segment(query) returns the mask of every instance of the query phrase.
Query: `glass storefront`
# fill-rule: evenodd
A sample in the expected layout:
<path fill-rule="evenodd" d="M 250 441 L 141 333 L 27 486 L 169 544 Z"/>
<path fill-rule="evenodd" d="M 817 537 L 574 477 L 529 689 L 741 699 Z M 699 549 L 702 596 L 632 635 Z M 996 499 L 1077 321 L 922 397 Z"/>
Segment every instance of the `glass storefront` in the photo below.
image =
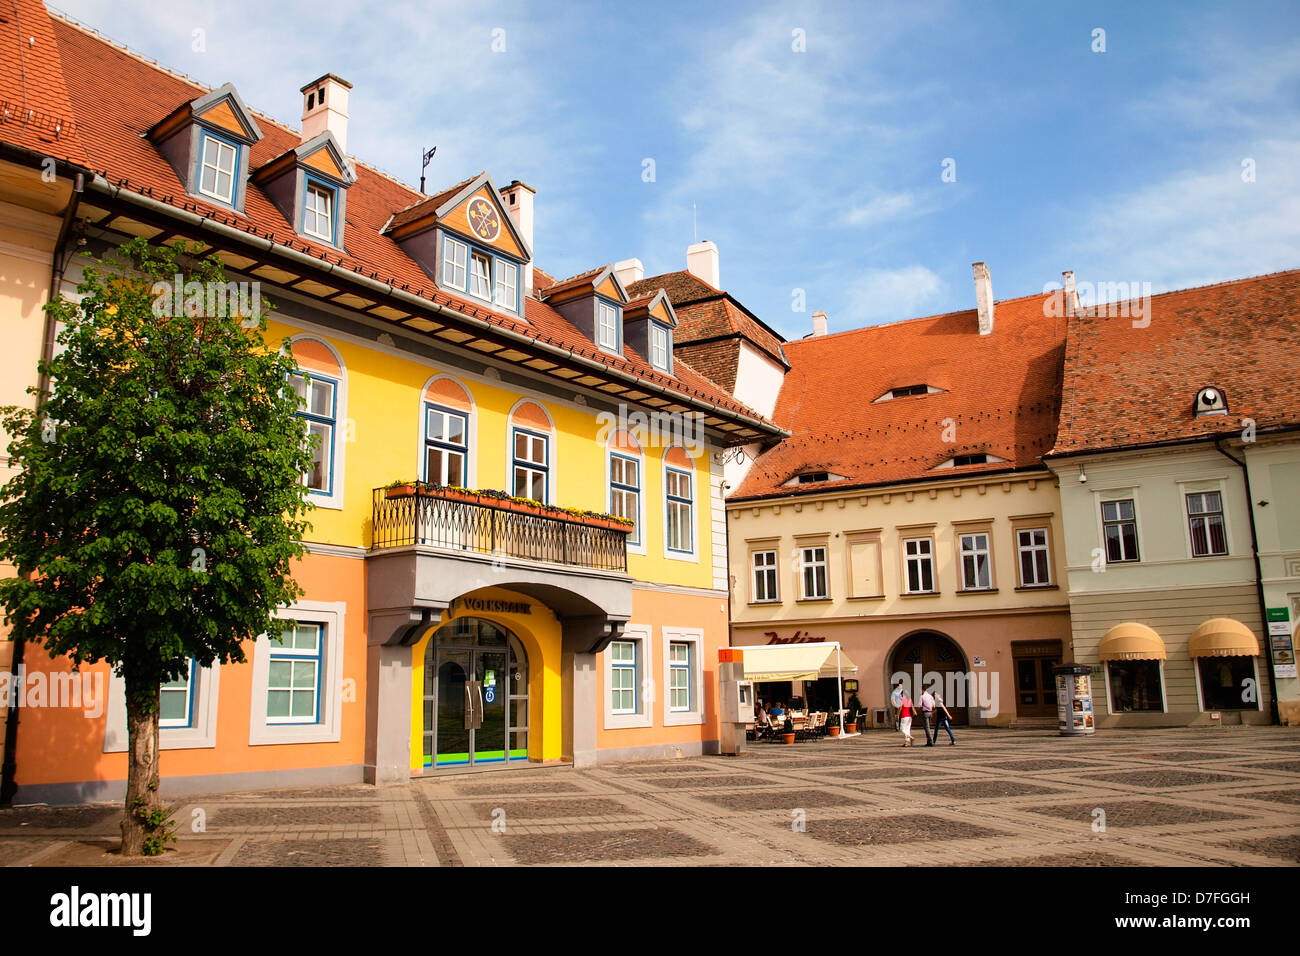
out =
<path fill-rule="evenodd" d="M 1219 657 L 1198 657 L 1197 667 L 1202 697 L 1202 706 L 1205 711 L 1250 710 L 1259 710 L 1259 691 L 1253 657 L 1245 656 Z"/>
<path fill-rule="evenodd" d="M 1111 661 L 1107 663 L 1111 701 L 1111 713 L 1118 714 L 1132 712 L 1163 712 L 1163 699 L 1161 661 L 1155 660 L 1129 660 L 1125 661 Z"/>

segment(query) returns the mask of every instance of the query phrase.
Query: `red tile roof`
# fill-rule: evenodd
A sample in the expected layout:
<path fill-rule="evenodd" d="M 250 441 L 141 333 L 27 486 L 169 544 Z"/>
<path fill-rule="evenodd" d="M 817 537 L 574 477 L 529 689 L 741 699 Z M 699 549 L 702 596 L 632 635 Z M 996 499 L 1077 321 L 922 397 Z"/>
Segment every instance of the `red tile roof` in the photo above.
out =
<path fill-rule="evenodd" d="M 392 231 L 434 213 L 442 204 L 485 173 L 481 172 L 464 180 L 433 195 L 419 199 L 405 208 L 394 213 L 391 220 L 385 227 L 385 231 Z"/>
<path fill-rule="evenodd" d="M 62 62 L 49 15 L 40 0 L 13 0 L 11 7 L 0 13 L 0 89 L 0 140 L 62 160 L 84 165 L 86 158 L 63 77 Z"/>
<path fill-rule="evenodd" d="M 41 36 L 37 13 L 45 16 L 44 29 L 57 43 L 69 105 L 84 152 L 83 162 L 115 186 L 215 220 L 402 289 L 434 303 L 516 333 L 559 346 L 574 354 L 680 393 L 688 399 L 760 421 L 762 417 L 680 362 L 674 365 L 675 377 L 660 373 L 632 351 L 623 359 L 601 351 L 555 310 L 532 299 L 526 300 L 526 320 L 435 288 L 429 278 L 395 241 L 380 232 L 394 214 L 440 197 L 422 197 L 417 191 L 362 163 L 356 163 L 357 182 L 348 190 L 348 225 L 343 252 L 299 236 L 265 194 L 253 184 L 247 189 L 244 216 L 186 193 L 173 168 L 142 134 L 183 103 L 209 92 L 206 88 L 144 59 L 85 28 L 58 17 L 50 18 L 39 4 L 21 0 L 35 15 L 23 15 L 22 33 Z M 250 168 L 256 168 L 300 143 L 300 133 L 257 113 L 264 136 L 250 151 Z M 52 74 L 44 80 L 48 109 L 64 109 L 50 91 L 58 87 Z M 534 268 L 535 286 L 543 286 L 548 275 Z M 0 139 L 15 141 L 9 125 L 2 125 Z"/>
<path fill-rule="evenodd" d="M 632 283 L 628 288 L 629 296 L 638 296 L 662 289 L 666 291 L 680 322 L 674 333 L 674 347 L 687 343 L 741 336 L 783 365 L 787 362 L 782 350 L 783 339 L 758 319 L 728 293 L 717 289 L 686 271 L 655 276 Z M 734 381 L 735 369 L 731 369 L 729 377 Z"/>
<path fill-rule="evenodd" d="M 803 339 L 783 346 L 792 366 L 785 378 L 773 418 L 793 436 L 760 455 L 732 499 L 807 493 L 1038 467 L 1055 439 L 1065 320 L 1046 316 L 1045 295 L 996 302 L 994 332 L 979 336 L 976 312 L 971 310 Z M 955 456 L 983 452 L 1008 461 L 933 470 Z M 875 402 L 893 388 L 919 384 L 935 386 L 943 392 Z M 844 476 L 846 480 L 783 487 L 793 476 L 815 470 Z"/>
<path fill-rule="evenodd" d="M 562 279 L 554 280 L 548 285 L 544 295 L 549 296 L 562 291 L 584 285 L 590 285 L 596 276 L 602 273 L 609 266 L 598 266 L 578 274 Z"/>
<path fill-rule="evenodd" d="M 1060 424 L 1053 455 L 1180 441 L 1242 432 L 1244 417 L 1256 421 L 1256 431 L 1300 426 L 1300 269 L 1152 296 L 1140 317 L 1116 307 L 1087 309 L 1069 321 Z M 1222 391 L 1229 414 L 1196 417 L 1192 406 L 1198 392 L 1209 385 Z"/>

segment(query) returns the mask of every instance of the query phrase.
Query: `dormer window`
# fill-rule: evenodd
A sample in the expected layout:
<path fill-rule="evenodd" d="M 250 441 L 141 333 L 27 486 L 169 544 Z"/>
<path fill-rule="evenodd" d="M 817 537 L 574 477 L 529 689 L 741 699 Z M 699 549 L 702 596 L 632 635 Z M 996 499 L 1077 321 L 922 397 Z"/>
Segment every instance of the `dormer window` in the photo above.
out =
<path fill-rule="evenodd" d="M 846 476 L 824 470 L 817 470 L 800 473 L 783 482 L 786 487 L 808 484 L 846 480 Z"/>
<path fill-rule="evenodd" d="M 669 371 L 668 357 L 669 353 L 668 340 L 668 329 L 658 324 L 651 324 L 651 338 L 650 359 L 652 367 L 661 371 Z"/>
<path fill-rule="evenodd" d="M 205 130 L 201 132 L 202 149 L 198 191 L 227 205 L 233 205 L 235 195 L 236 173 L 239 167 L 239 147 Z"/>
<path fill-rule="evenodd" d="M 304 206 L 303 233 L 332 244 L 335 240 L 334 229 L 334 210 L 335 190 L 318 182 L 309 180 Z"/>
<path fill-rule="evenodd" d="M 447 236 L 444 240 L 444 253 L 442 282 L 445 286 L 464 291 L 466 286 L 468 247 L 464 243 Z"/>
<path fill-rule="evenodd" d="M 988 453 L 981 452 L 958 455 L 934 467 L 941 469 L 983 464 L 1004 463 L 1009 460 Z"/>
<path fill-rule="evenodd" d="M 598 307 L 597 343 L 603 350 L 619 352 L 618 313 L 616 308 L 608 303 L 600 301 Z"/>
<path fill-rule="evenodd" d="M 490 257 L 484 253 L 473 251 L 470 257 L 470 294 L 486 300 L 491 300 L 491 285 L 492 261 Z"/>
<path fill-rule="evenodd" d="M 937 393 L 944 390 L 927 384 L 911 384 L 893 388 L 878 397 L 874 402 L 882 402 L 907 397 Z"/>
<path fill-rule="evenodd" d="M 1226 400 L 1222 391 L 1213 387 L 1207 387 L 1200 390 L 1197 394 L 1194 405 L 1195 417 L 1201 417 L 1211 415 L 1226 415 L 1228 411 Z"/>
<path fill-rule="evenodd" d="M 497 269 L 494 302 L 499 306 L 514 311 L 518 300 L 518 267 L 514 264 L 500 259 L 497 264 Z"/>

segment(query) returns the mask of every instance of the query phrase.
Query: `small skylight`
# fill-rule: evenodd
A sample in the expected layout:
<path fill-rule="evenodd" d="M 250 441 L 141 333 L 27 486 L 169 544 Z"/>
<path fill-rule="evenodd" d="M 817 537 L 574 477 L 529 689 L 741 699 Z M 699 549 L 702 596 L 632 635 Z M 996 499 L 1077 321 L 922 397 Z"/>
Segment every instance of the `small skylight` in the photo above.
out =
<path fill-rule="evenodd" d="M 1194 409 L 1196 417 L 1212 415 L 1227 415 L 1228 411 L 1226 400 L 1222 390 L 1212 387 L 1205 387 L 1198 392 L 1194 404 Z"/>
<path fill-rule="evenodd" d="M 900 398 L 930 394 L 943 391 L 942 389 L 926 384 L 912 384 L 894 387 L 877 398 L 873 402 L 882 402 Z"/>
<path fill-rule="evenodd" d="M 936 469 L 951 468 L 982 464 L 1001 463 L 1009 460 L 983 452 L 958 455 L 936 466 Z"/>
<path fill-rule="evenodd" d="M 795 475 L 785 482 L 783 486 L 795 486 L 799 485 L 832 481 L 844 480 L 845 476 L 823 470 L 805 472 Z"/>

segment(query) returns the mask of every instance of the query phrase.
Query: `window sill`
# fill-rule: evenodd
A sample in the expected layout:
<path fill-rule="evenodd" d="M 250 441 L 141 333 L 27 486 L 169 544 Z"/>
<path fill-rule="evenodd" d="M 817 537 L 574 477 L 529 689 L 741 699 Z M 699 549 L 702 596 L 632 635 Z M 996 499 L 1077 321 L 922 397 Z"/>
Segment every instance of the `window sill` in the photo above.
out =
<path fill-rule="evenodd" d="M 994 586 L 989 588 L 966 588 L 960 589 L 955 593 L 959 595 L 997 594 L 999 589 Z"/>
<path fill-rule="evenodd" d="M 648 728 L 654 726 L 651 717 L 645 714 L 614 714 L 606 713 L 604 721 L 604 729 L 609 730 L 643 728 Z"/>
<path fill-rule="evenodd" d="M 827 596 L 825 597 L 803 598 L 796 599 L 796 603 L 801 604 L 826 604 L 833 603 L 831 597 Z"/>
<path fill-rule="evenodd" d="M 932 598 L 942 596 L 942 592 L 938 591 L 930 591 L 926 592 L 910 592 L 901 594 L 900 598 L 906 599 L 919 598 Z"/>
<path fill-rule="evenodd" d="M 1018 592 L 1037 591 L 1044 591 L 1059 590 L 1059 585 L 1052 583 L 1047 584 L 1033 585 L 1024 585 L 1016 587 L 1014 590 Z"/>
<path fill-rule="evenodd" d="M 677 712 L 675 713 L 665 713 L 663 723 L 665 727 L 672 726 L 703 725 L 705 721 L 703 715 L 698 712 Z"/>
<path fill-rule="evenodd" d="M 783 602 L 779 599 L 774 600 L 748 601 L 748 605 L 752 607 L 773 606 L 778 606 Z"/>
<path fill-rule="evenodd" d="M 884 600 L 887 596 L 883 594 L 878 594 L 876 595 L 868 595 L 850 596 L 845 599 L 848 601 L 869 601 Z"/>

